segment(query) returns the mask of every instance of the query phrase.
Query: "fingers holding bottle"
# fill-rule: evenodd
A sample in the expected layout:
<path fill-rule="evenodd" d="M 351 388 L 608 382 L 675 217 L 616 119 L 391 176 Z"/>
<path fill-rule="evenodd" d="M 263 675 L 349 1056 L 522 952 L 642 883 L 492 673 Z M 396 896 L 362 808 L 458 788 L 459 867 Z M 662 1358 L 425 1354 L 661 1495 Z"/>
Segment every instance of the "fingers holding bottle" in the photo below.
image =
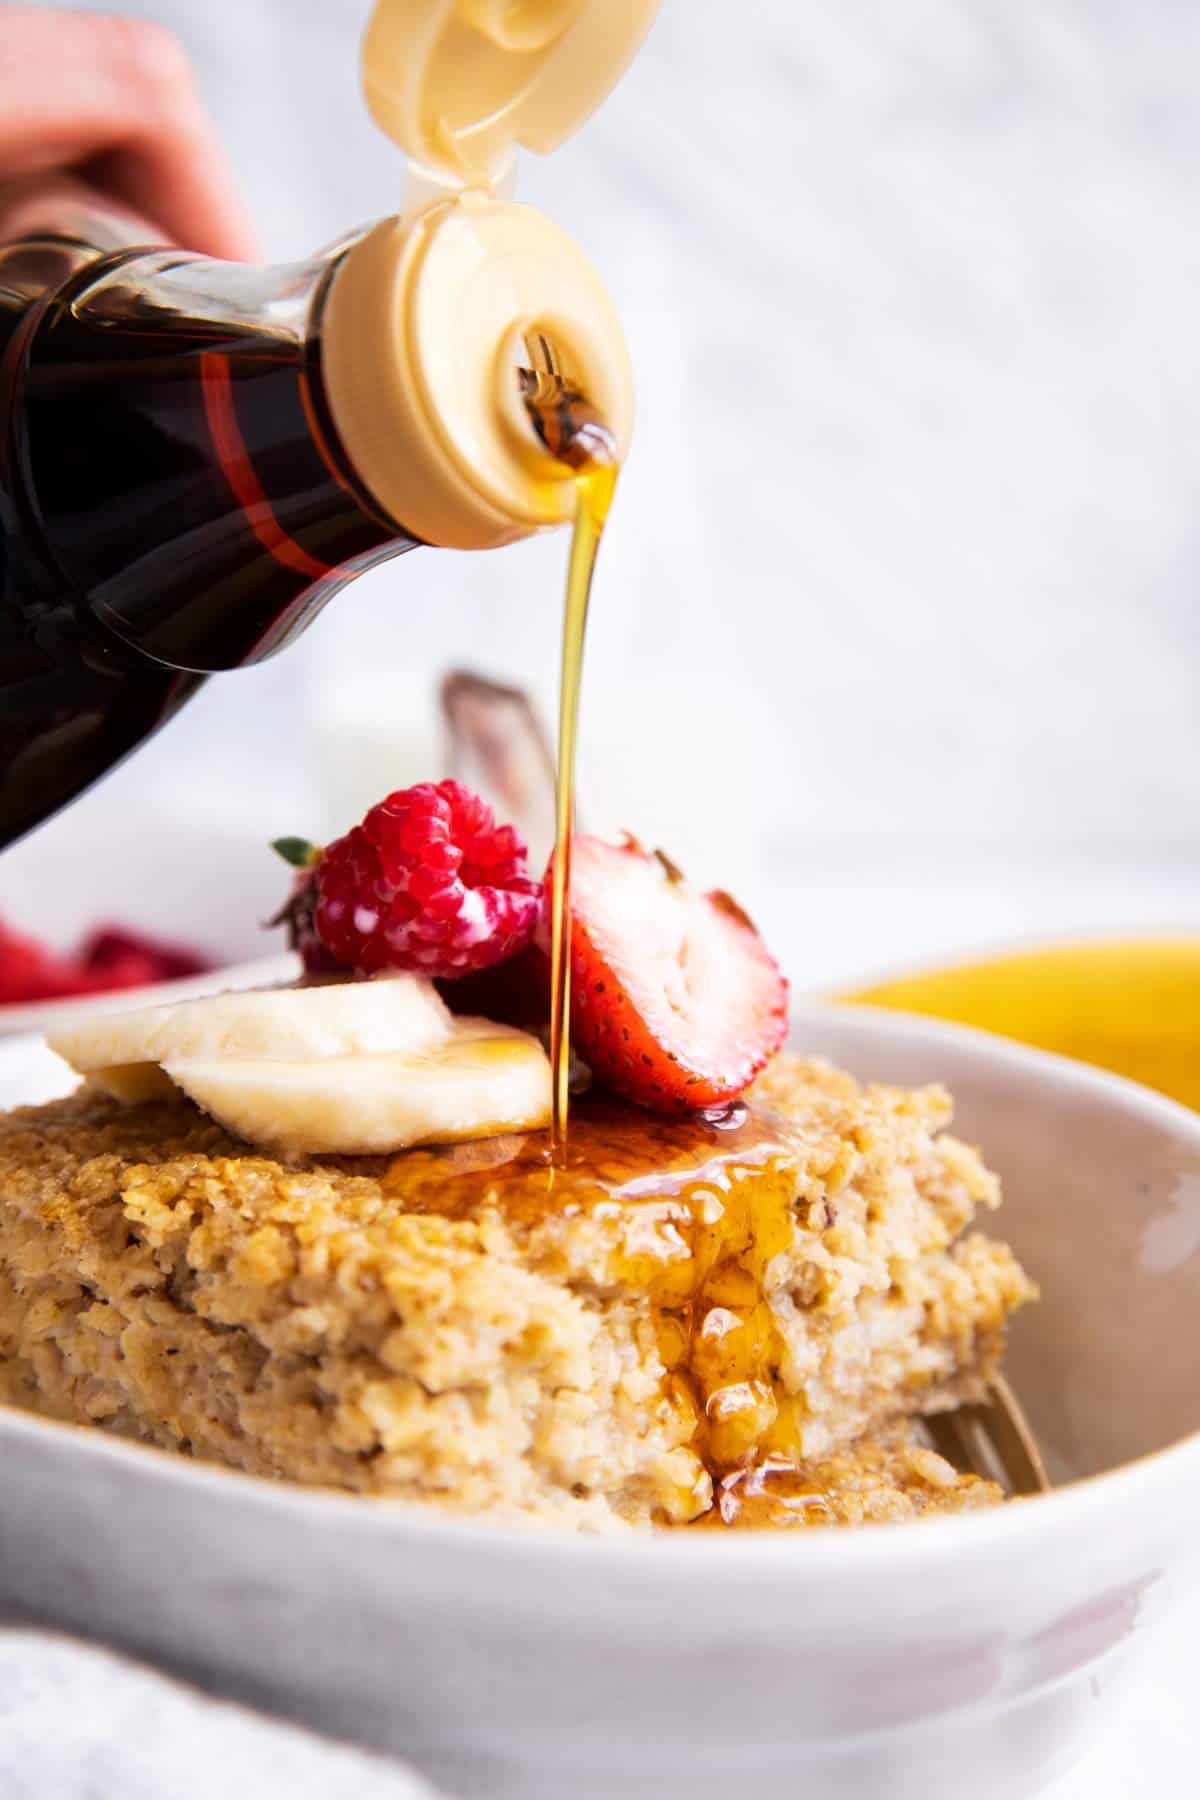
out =
<path fill-rule="evenodd" d="M 255 256 L 254 231 L 197 90 L 186 52 L 171 32 L 146 21 L 118 16 L 0 5 L 0 184 L 76 183 L 99 192 L 146 221 L 152 235 L 210 255 L 243 260 Z"/>

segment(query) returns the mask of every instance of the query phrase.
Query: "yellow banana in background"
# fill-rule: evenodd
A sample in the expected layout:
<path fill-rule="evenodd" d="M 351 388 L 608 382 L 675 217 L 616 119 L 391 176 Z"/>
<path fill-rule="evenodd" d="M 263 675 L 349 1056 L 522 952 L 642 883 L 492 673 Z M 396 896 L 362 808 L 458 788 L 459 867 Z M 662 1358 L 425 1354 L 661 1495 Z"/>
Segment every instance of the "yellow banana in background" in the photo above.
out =
<path fill-rule="evenodd" d="M 1079 941 L 1000 953 L 986 958 L 907 974 L 834 996 L 840 1000 L 926 1015 L 974 1026 L 1112 1071 L 1142 1083 L 1200 1110 L 1200 934 Z"/>

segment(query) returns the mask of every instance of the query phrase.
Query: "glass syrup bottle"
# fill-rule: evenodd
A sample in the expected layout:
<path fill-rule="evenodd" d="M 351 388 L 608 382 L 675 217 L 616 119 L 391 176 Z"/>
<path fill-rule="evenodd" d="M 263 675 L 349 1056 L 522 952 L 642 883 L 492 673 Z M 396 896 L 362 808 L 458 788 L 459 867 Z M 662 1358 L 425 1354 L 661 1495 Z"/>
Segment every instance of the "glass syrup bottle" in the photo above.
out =
<path fill-rule="evenodd" d="M 522 382 L 526 342 L 537 331 L 607 421 L 622 452 L 631 429 L 632 381 L 621 327 L 601 281 L 573 241 L 539 212 L 504 199 L 517 145 L 552 149 L 606 94 L 639 44 L 658 0 L 529 0 L 519 9 L 489 0 L 379 0 L 364 46 L 364 80 L 371 109 L 416 169 L 406 209 L 302 264 L 252 269 L 138 241 L 136 225 L 46 190 L 10 191 L 0 221 L 0 846 L 50 816 L 169 719 L 209 674 L 252 664 L 286 646 L 355 572 L 420 544 L 489 549 L 572 518 L 576 471 L 555 460 L 529 419 Z"/>

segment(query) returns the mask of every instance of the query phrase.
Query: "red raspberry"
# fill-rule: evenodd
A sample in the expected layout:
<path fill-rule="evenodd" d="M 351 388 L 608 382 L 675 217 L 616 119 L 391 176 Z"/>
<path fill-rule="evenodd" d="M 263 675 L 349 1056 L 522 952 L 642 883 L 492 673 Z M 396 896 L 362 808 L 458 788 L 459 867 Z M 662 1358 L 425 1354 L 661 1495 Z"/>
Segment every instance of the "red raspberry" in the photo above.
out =
<path fill-rule="evenodd" d="M 438 978 L 459 977 L 490 966 L 519 951 L 531 939 L 541 906 L 542 886 L 526 874 L 526 847 L 514 827 L 497 826 L 491 807 L 459 783 L 449 780 L 396 792 L 372 809 L 360 825 L 326 848 L 317 866 L 316 933 L 335 962 L 364 975 L 390 970 L 407 970 Z"/>

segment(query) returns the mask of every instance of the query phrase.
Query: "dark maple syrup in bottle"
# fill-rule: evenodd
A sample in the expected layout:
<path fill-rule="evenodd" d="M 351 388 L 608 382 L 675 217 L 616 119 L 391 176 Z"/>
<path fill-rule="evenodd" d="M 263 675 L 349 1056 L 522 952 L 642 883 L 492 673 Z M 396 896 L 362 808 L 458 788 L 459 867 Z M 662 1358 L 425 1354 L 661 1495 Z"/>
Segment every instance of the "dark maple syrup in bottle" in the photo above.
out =
<path fill-rule="evenodd" d="M 209 673 L 249 665 L 286 645 L 355 572 L 419 543 L 474 550 L 495 548 L 570 518 L 577 472 L 545 451 L 524 408 L 511 345 L 545 303 L 626 436 L 631 412 L 631 374 L 618 320 L 582 253 L 542 215 L 469 188 L 415 213 L 381 221 L 306 263 L 264 269 L 106 241 L 88 213 L 66 225 L 55 220 L 0 219 L 0 846 L 55 811 L 167 719 Z"/>
<path fill-rule="evenodd" d="M 94 245 L 49 234 L 0 247 L 0 844 L 7 843 L 70 800 L 172 715 L 208 673 L 256 662 L 289 641 L 356 569 L 415 541 L 359 487 L 328 413 L 322 382 L 320 322 L 324 291 L 338 258 L 264 271 L 162 251 L 99 252 Z"/>
<path fill-rule="evenodd" d="M 519 338 L 549 319 L 624 445 L 632 422 L 632 378 L 621 326 L 596 272 L 571 239 L 535 209 L 506 199 L 519 145 L 549 149 L 588 117 L 618 79 L 648 28 L 658 0 L 578 0 L 543 7 L 377 0 L 362 46 L 362 82 L 371 114 L 409 162 L 405 209 L 303 266 L 260 270 L 139 245 L 138 236 L 97 233 L 85 189 L 39 176 L 5 186 L 0 242 L 0 846 L 58 808 L 168 717 L 208 673 L 252 662 L 289 641 L 350 573 L 416 542 L 466 549 L 493 548 L 566 521 L 572 476 L 534 444 L 511 366 Z"/>

